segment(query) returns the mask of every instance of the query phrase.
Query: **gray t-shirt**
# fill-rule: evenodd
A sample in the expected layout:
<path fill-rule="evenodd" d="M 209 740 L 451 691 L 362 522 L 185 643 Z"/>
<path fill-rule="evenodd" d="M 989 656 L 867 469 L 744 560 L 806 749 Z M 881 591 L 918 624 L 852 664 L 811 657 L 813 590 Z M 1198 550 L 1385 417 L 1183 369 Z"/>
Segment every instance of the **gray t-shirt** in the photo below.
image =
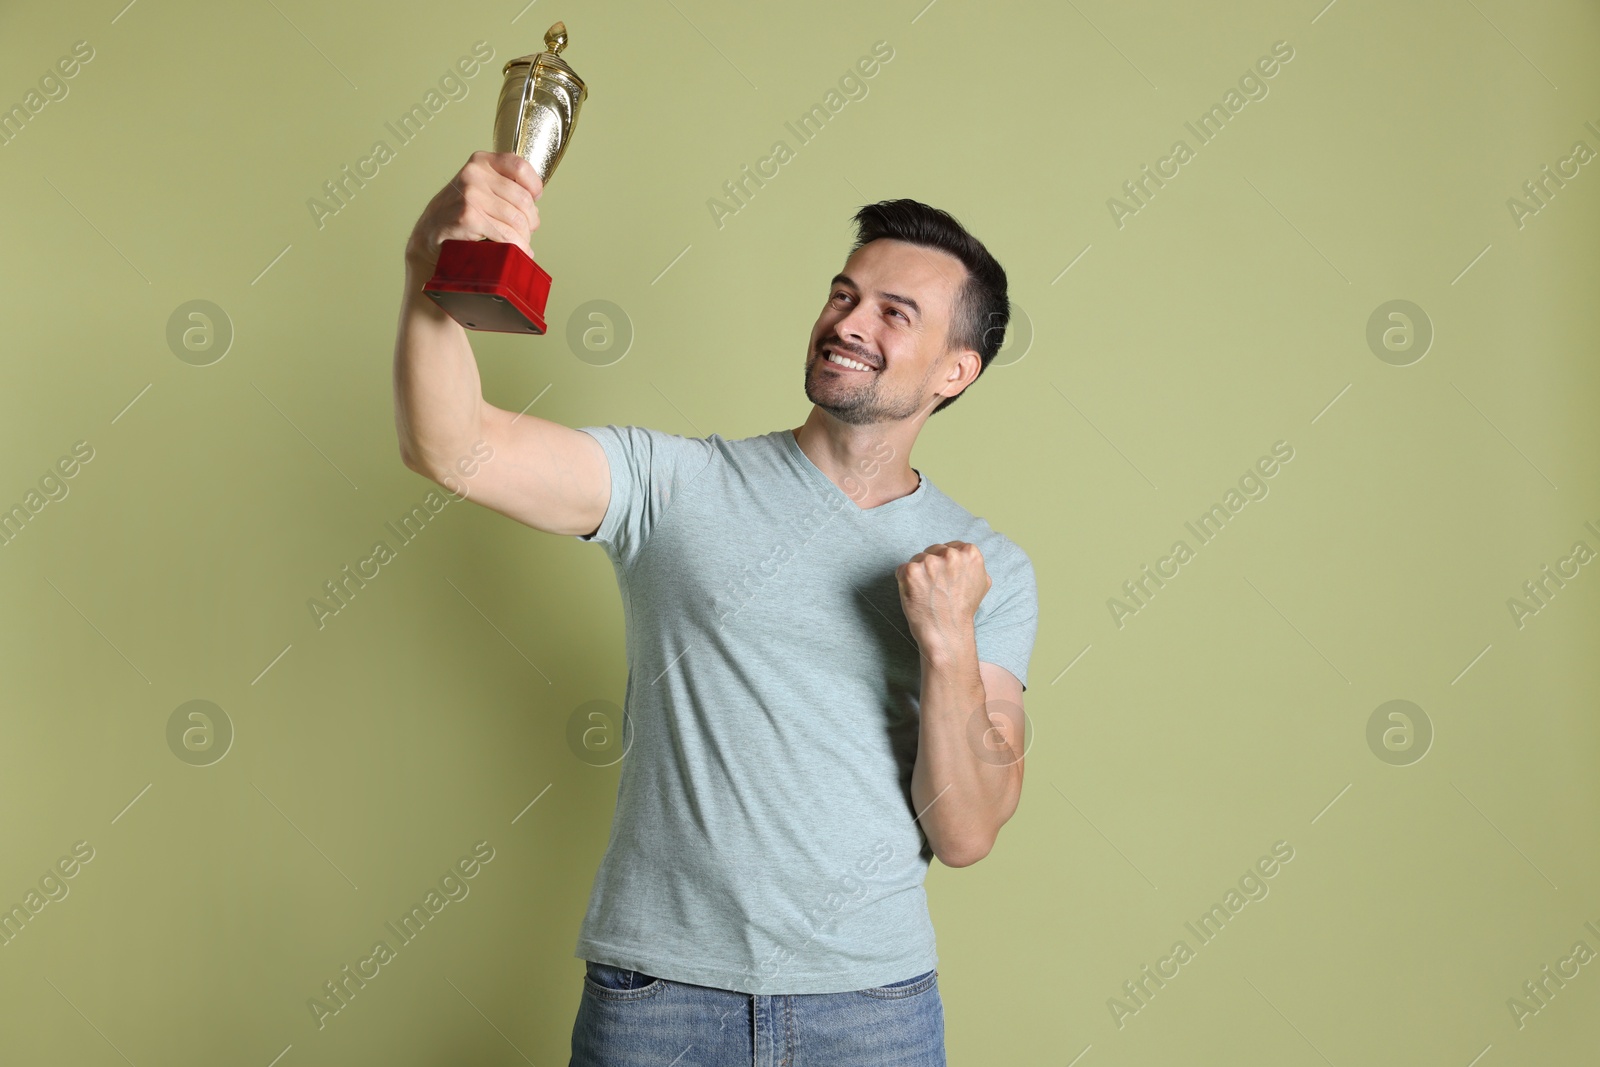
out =
<path fill-rule="evenodd" d="M 931 545 L 959 539 L 978 545 L 993 583 L 974 617 L 978 660 L 1000 665 L 1024 683 L 1039 619 L 1032 561 L 1018 546 L 945 495 L 923 473 L 914 493 L 865 510 L 806 457 L 789 428 L 745 439 L 688 438 L 637 426 L 580 427 L 601 442 L 609 462 L 612 499 L 595 534 L 614 565 L 624 606 L 628 676 L 624 707 L 632 743 L 623 759 L 610 838 L 594 882 L 575 956 L 682 982 L 761 994 L 829 993 L 887 984 L 934 969 L 938 958 L 923 883 L 932 856 L 911 803 L 910 783 L 918 742 L 921 661 L 900 604 L 895 568 Z"/>

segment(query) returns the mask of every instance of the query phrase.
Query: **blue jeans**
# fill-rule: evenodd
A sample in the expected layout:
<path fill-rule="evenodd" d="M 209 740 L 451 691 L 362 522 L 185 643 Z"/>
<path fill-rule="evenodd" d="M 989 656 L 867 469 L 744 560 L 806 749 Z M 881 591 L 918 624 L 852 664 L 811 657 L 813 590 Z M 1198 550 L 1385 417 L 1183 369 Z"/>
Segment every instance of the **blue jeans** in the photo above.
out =
<path fill-rule="evenodd" d="M 827 994 L 757 995 L 672 981 L 587 960 L 583 992 L 573 1030 L 571 1067 L 945 1067 L 944 1018 L 934 971 L 884 986 Z"/>

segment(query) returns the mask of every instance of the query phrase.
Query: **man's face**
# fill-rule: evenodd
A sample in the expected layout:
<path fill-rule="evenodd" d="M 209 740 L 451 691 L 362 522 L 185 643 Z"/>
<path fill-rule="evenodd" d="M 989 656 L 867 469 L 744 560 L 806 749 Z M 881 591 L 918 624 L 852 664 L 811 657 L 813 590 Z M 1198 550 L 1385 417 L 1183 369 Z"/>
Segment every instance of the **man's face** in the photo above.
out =
<path fill-rule="evenodd" d="M 959 354 L 948 351 L 947 338 L 955 302 L 967 275 L 964 265 L 950 253 L 889 239 L 878 239 L 855 251 L 829 287 L 826 303 L 813 328 L 804 372 L 807 399 L 843 422 L 860 425 L 910 418 L 930 410 L 941 400 L 932 391 L 945 382 Z M 840 365 L 826 358 L 832 352 L 868 367 L 864 370 Z"/>

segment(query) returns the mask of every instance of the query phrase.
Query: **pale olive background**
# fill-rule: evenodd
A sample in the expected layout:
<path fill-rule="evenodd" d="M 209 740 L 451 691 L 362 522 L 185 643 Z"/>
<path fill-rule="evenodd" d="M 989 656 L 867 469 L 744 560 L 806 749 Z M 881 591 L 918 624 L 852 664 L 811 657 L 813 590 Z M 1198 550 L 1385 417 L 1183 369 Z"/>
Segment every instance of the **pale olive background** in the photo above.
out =
<path fill-rule="evenodd" d="M 1596 355 L 1600 163 L 1591 163 L 1519 230 L 1505 201 L 1600 127 L 1600 14 L 1583 2 L 1192 4 L 584 2 L 332 5 L 115 1 L 0 11 L 0 103 L 9 107 L 81 39 L 96 55 L 0 154 L 4 223 L 0 503 L 9 508 L 81 439 L 95 456 L 0 554 L 5 630 L 0 736 L 0 904 L 12 906 L 80 839 L 96 856 L 0 955 L 0 1061 L 21 1064 L 565 1064 L 583 967 L 571 952 L 611 818 L 618 767 L 590 767 L 566 743 L 573 709 L 624 695 L 623 625 L 604 552 L 455 502 L 320 631 L 306 603 L 433 487 L 398 460 L 389 374 L 405 237 L 428 198 L 488 139 L 501 65 L 566 20 L 571 64 L 592 86 L 570 151 L 550 186 L 533 250 L 555 278 L 547 337 L 472 336 L 489 400 L 575 426 L 611 422 L 734 439 L 801 423 L 803 346 L 862 202 L 907 195 L 950 209 L 995 251 L 1034 330 L 925 431 L 912 463 L 1032 555 L 1042 602 L 1026 706 L 1035 730 L 1022 805 L 986 861 L 929 875 L 952 1064 L 1591 1064 L 1600 1051 L 1600 962 L 1591 962 L 1519 1030 L 1505 1002 L 1600 926 L 1596 696 L 1600 574 L 1593 562 L 1519 629 L 1506 602 L 1578 542 L 1600 549 Z M 306 1003 L 480 839 L 496 850 L 470 888 L 320 1031 Z M 1255 100 L 1120 229 L 1106 205 L 1280 40 L 1296 53 Z M 1295 455 L 1226 529 L 1120 629 L 1106 606 L 1281 439 Z M 195 698 L 220 705 L 236 734 L 219 763 L 188 766 L 167 745 L 173 710 Z M 1422 307 L 1435 333 L 1423 359 L 1395 367 L 1367 347 L 1368 317 L 1398 298 Z M 1420 762 L 1387 764 L 1367 746 L 1369 716 L 1396 698 L 1421 707 L 1436 735 Z M 192 299 L 223 308 L 235 335 L 223 359 L 195 367 L 168 348 L 168 317 Z M 405 147 L 385 129 L 481 39 L 495 59 Z M 1280 839 L 1296 854 L 1209 946 L 1185 929 Z M 895 56 L 808 146 L 784 130 L 881 39 Z M 618 305 L 635 336 L 618 362 L 568 347 L 568 317 L 591 299 Z M 319 230 L 305 202 L 383 137 L 397 155 Z M 719 229 L 706 202 L 782 137 L 797 155 Z M 1182 937 L 1197 955 L 1120 1029 L 1106 1003 Z"/>

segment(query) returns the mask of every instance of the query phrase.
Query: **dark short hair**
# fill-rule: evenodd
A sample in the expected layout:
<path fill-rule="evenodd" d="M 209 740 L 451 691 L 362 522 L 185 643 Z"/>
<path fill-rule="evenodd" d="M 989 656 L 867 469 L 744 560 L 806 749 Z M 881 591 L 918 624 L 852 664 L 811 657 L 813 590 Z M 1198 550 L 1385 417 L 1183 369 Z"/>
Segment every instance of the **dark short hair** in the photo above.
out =
<path fill-rule="evenodd" d="M 852 252 L 877 239 L 893 239 L 949 253 L 965 265 L 968 275 L 958 294 L 949 329 L 949 348 L 972 349 L 980 354 L 980 377 L 1003 343 L 1010 312 L 1005 271 L 984 246 L 948 213 L 911 199 L 895 199 L 864 206 L 854 216 L 858 236 Z M 962 395 L 943 398 L 931 413 L 937 413 Z"/>

